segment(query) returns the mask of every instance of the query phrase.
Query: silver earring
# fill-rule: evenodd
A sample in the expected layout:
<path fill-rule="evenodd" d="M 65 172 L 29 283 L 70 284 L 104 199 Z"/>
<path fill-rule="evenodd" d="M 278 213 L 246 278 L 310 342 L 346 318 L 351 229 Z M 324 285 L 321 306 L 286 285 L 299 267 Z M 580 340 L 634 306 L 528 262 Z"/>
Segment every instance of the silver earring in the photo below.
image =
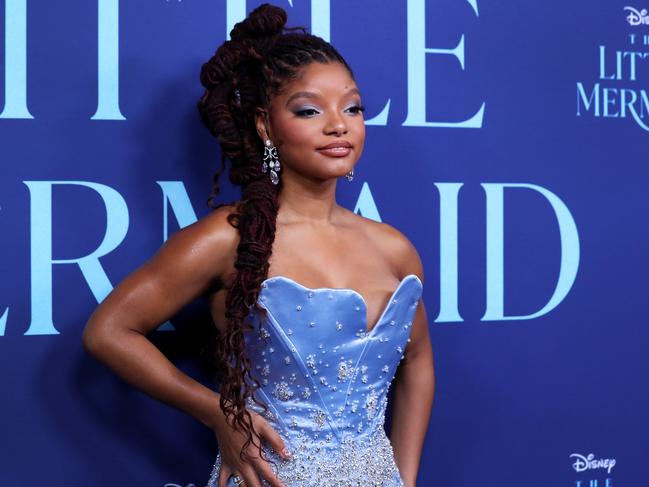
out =
<path fill-rule="evenodd" d="M 265 143 L 264 153 L 262 167 L 262 172 L 267 173 L 270 167 L 270 177 L 272 184 L 277 185 L 279 181 L 278 173 L 281 169 L 280 164 L 277 153 L 277 148 L 272 145 L 271 141 L 268 138 Z"/>
<path fill-rule="evenodd" d="M 353 169 L 349 171 L 345 176 L 348 181 L 352 181 L 354 176 L 354 171 Z"/>

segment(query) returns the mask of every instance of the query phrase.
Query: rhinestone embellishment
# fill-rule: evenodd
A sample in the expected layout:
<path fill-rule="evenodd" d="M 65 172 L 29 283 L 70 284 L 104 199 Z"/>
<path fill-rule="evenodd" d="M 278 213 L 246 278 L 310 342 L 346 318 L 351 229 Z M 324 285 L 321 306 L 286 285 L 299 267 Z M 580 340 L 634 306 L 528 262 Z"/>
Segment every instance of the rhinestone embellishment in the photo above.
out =
<path fill-rule="evenodd" d="M 406 350 L 416 306 L 420 295 L 414 279 L 402 282 L 379 315 L 376 325 L 369 331 L 363 304 L 356 293 L 334 288 L 308 289 L 288 279 L 277 279 L 264 289 L 259 303 L 269 313 L 258 313 L 253 309 L 249 321 L 253 326 L 253 333 L 244 333 L 246 353 L 261 385 L 256 398 L 248 408 L 262 414 L 282 438 L 292 455 L 292 460 L 284 461 L 277 456 L 269 445 L 263 445 L 268 457 L 274 465 L 278 478 L 288 487 L 403 487 L 390 444 L 384 432 L 385 411 L 387 404 L 387 392 Z M 207 487 L 217 487 L 221 461 L 218 455 Z M 267 412 L 261 407 L 262 403 L 268 406 Z M 262 480 L 261 485 L 267 487 L 268 483 Z"/>
<path fill-rule="evenodd" d="M 293 397 L 294 393 L 286 382 L 282 381 L 283 382 L 278 383 L 275 389 L 275 396 L 279 399 L 283 401 L 288 401 Z"/>
<path fill-rule="evenodd" d="M 332 448 L 333 437 L 329 434 L 314 442 L 307 436 L 298 432 L 288 446 L 292 454 L 292 460 L 288 461 L 283 460 L 266 445 L 264 450 L 270 461 L 276 465 L 276 474 L 284 485 L 295 487 L 403 487 L 403 483 L 394 460 L 394 454 L 391 444 L 384 431 L 380 429 L 370 435 L 355 438 L 351 435 L 344 438 L 339 444 Z M 214 464 L 207 487 L 217 487 L 221 466 L 221 457 L 219 453 Z M 357 431 L 363 431 L 364 425 L 362 421 L 357 425 Z M 266 487 L 270 485 L 263 479 L 261 485 Z M 291 425 L 295 430 L 297 423 L 292 421 Z M 316 412 L 313 416 L 318 417 Z"/>

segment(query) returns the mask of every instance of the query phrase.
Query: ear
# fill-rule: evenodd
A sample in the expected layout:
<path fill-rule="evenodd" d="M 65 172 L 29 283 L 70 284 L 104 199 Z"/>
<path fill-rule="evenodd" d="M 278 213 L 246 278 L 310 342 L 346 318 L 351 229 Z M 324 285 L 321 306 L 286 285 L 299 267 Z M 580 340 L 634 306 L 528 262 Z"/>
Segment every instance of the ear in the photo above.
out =
<path fill-rule="evenodd" d="M 264 142 L 271 137 L 268 132 L 267 119 L 268 121 L 268 112 L 261 108 L 257 107 L 255 110 L 255 123 L 258 134 L 263 143 Z"/>

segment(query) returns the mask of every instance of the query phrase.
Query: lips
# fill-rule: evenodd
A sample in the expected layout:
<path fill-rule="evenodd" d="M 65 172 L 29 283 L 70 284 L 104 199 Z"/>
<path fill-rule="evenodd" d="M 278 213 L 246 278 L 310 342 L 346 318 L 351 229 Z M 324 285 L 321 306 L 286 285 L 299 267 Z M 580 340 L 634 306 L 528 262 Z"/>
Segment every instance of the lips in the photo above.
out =
<path fill-rule="evenodd" d="M 331 157 L 344 157 L 350 154 L 352 146 L 349 142 L 345 141 L 336 141 L 318 149 L 321 154 Z"/>
<path fill-rule="evenodd" d="M 318 148 L 318 150 L 328 149 L 341 148 L 341 147 L 348 148 L 352 148 L 352 144 L 346 141 L 338 141 L 329 144 L 325 146 Z"/>

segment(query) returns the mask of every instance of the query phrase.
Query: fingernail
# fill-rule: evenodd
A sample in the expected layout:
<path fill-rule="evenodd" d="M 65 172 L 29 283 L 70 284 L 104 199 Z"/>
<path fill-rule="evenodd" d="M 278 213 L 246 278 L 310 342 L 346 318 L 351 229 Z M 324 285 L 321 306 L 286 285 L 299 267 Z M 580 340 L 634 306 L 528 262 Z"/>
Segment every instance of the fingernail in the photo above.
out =
<path fill-rule="evenodd" d="M 281 452 L 283 456 L 290 459 L 292 456 L 288 449 L 286 448 L 287 447 L 283 448 L 282 452 Z"/>

